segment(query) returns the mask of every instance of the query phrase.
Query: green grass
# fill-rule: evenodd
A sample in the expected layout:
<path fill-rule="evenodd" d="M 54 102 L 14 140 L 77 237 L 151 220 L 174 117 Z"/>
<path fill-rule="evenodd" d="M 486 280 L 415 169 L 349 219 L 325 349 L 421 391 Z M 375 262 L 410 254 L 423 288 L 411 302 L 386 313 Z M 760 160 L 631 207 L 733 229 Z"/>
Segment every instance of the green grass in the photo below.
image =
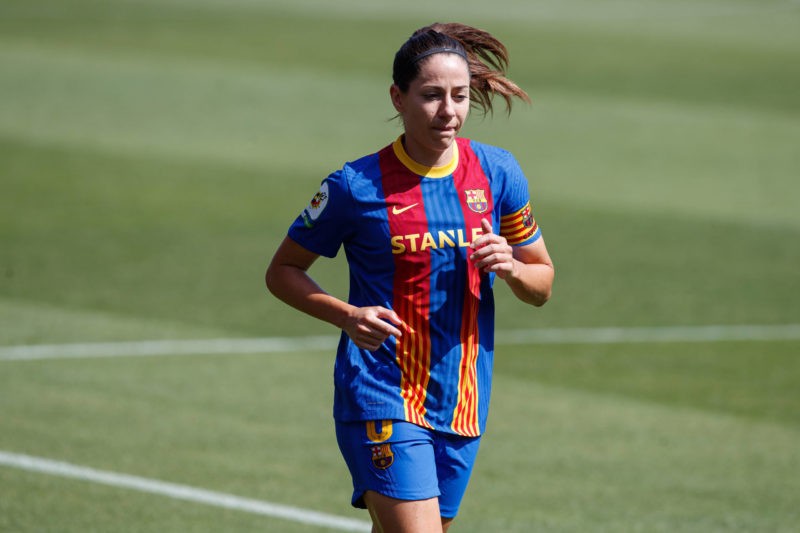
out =
<path fill-rule="evenodd" d="M 498 285 L 498 329 L 799 323 L 800 214 L 797 210 L 800 124 L 800 5 L 789 1 L 543 0 L 378 3 L 362 1 L 76 0 L 9 1 L 0 4 L 0 345 L 181 338 L 258 337 L 336 333 L 333 328 L 292 311 L 266 294 L 262 276 L 270 255 L 325 175 L 346 161 L 378 149 L 401 133 L 387 98 L 392 54 L 413 29 L 432 21 L 458 19 L 490 29 L 510 46 L 512 76 L 533 96 L 533 105 L 470 120 L 464 134 L 512 150 L 529 176 L 535 212 L 557 266 L 554 299 L 542 309 L 528 308 Z M 478 465 L 454 531 L 488 531 L 794 531 L 800 528 L 800 417 L 800 341 L 501 346 L 497 351 L 494 406 Z M 0 362 L 0 449 L 365 519 L 367 515 L 349 508 L 349 479 L 335 444 L 330 416 L 332 351 L 323 353 Z M 4 531 L 314 531 L 318 528 L 0 466 L 0 529 Z M 313 266 L 314 278 L 335 294 L 346 296 L 346 265 L 341 257 Z"/>

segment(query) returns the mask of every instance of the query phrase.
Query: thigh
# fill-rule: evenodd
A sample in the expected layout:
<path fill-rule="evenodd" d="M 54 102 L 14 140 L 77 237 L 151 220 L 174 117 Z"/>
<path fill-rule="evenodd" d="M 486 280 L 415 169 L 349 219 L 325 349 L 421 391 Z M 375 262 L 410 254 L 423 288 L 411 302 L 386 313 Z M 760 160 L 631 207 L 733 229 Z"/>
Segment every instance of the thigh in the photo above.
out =
<path fill-rule="evenodd" d="M 373 491 L 367 491 L 364 497 L 374 524 L 373 532 L 377 531 L 381 533 L 442 533 L 445 527 L 440 516 L 440 512 L 437 498 L 411 501 L 401 500 L 388 497 Z"/>

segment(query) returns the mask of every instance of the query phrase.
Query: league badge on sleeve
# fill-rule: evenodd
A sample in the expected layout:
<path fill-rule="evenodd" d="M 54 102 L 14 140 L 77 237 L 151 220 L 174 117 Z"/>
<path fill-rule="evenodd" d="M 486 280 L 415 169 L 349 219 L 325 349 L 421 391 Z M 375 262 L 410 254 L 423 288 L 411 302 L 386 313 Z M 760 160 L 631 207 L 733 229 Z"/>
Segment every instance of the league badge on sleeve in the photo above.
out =
<path fill-rule="evenodd" d="M 318 218 L 326 207 L 329 197 L 329 191 L 327 182 L 323 182 L 318 192 L 314 196 L 302 214 L 304 225 L 309 228 L 313 227 L 314 223 Z"/>

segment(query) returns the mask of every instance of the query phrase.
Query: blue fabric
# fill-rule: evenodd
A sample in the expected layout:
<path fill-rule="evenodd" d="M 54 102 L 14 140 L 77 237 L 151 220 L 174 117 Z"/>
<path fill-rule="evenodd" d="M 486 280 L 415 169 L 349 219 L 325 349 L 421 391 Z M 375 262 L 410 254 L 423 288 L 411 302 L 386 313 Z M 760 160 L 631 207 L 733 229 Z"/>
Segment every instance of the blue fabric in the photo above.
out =
<path fill-rule="evenodd" d="M 441 517 L 452 518 L 456 516 L 468 483 L 479 447 L 480 437 L 466 437 L 429 430 L 407 422 L 386 420 L 348 423 L 337 422 L 336 429 L 338 443 L 353 480 L 352 506 L 359 508 L 366 508 L 363 498 L 365 492 L 369 490 L 395 499 L 415 501 L 438 497 Z"/>

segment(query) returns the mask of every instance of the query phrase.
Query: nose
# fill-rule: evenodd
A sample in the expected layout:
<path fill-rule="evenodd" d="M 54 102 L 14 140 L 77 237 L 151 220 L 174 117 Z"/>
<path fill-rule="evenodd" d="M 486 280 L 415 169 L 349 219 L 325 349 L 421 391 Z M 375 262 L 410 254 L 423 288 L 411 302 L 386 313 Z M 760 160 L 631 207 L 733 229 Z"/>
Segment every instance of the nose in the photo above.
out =
<path fill-rule="evenodd" d="M 450 95 L 446 95 L 443 99 L 439 111 L 440 115 L 446 117 L 451 117 L 455 115 L 455 104 L 453 99 Z"/>

